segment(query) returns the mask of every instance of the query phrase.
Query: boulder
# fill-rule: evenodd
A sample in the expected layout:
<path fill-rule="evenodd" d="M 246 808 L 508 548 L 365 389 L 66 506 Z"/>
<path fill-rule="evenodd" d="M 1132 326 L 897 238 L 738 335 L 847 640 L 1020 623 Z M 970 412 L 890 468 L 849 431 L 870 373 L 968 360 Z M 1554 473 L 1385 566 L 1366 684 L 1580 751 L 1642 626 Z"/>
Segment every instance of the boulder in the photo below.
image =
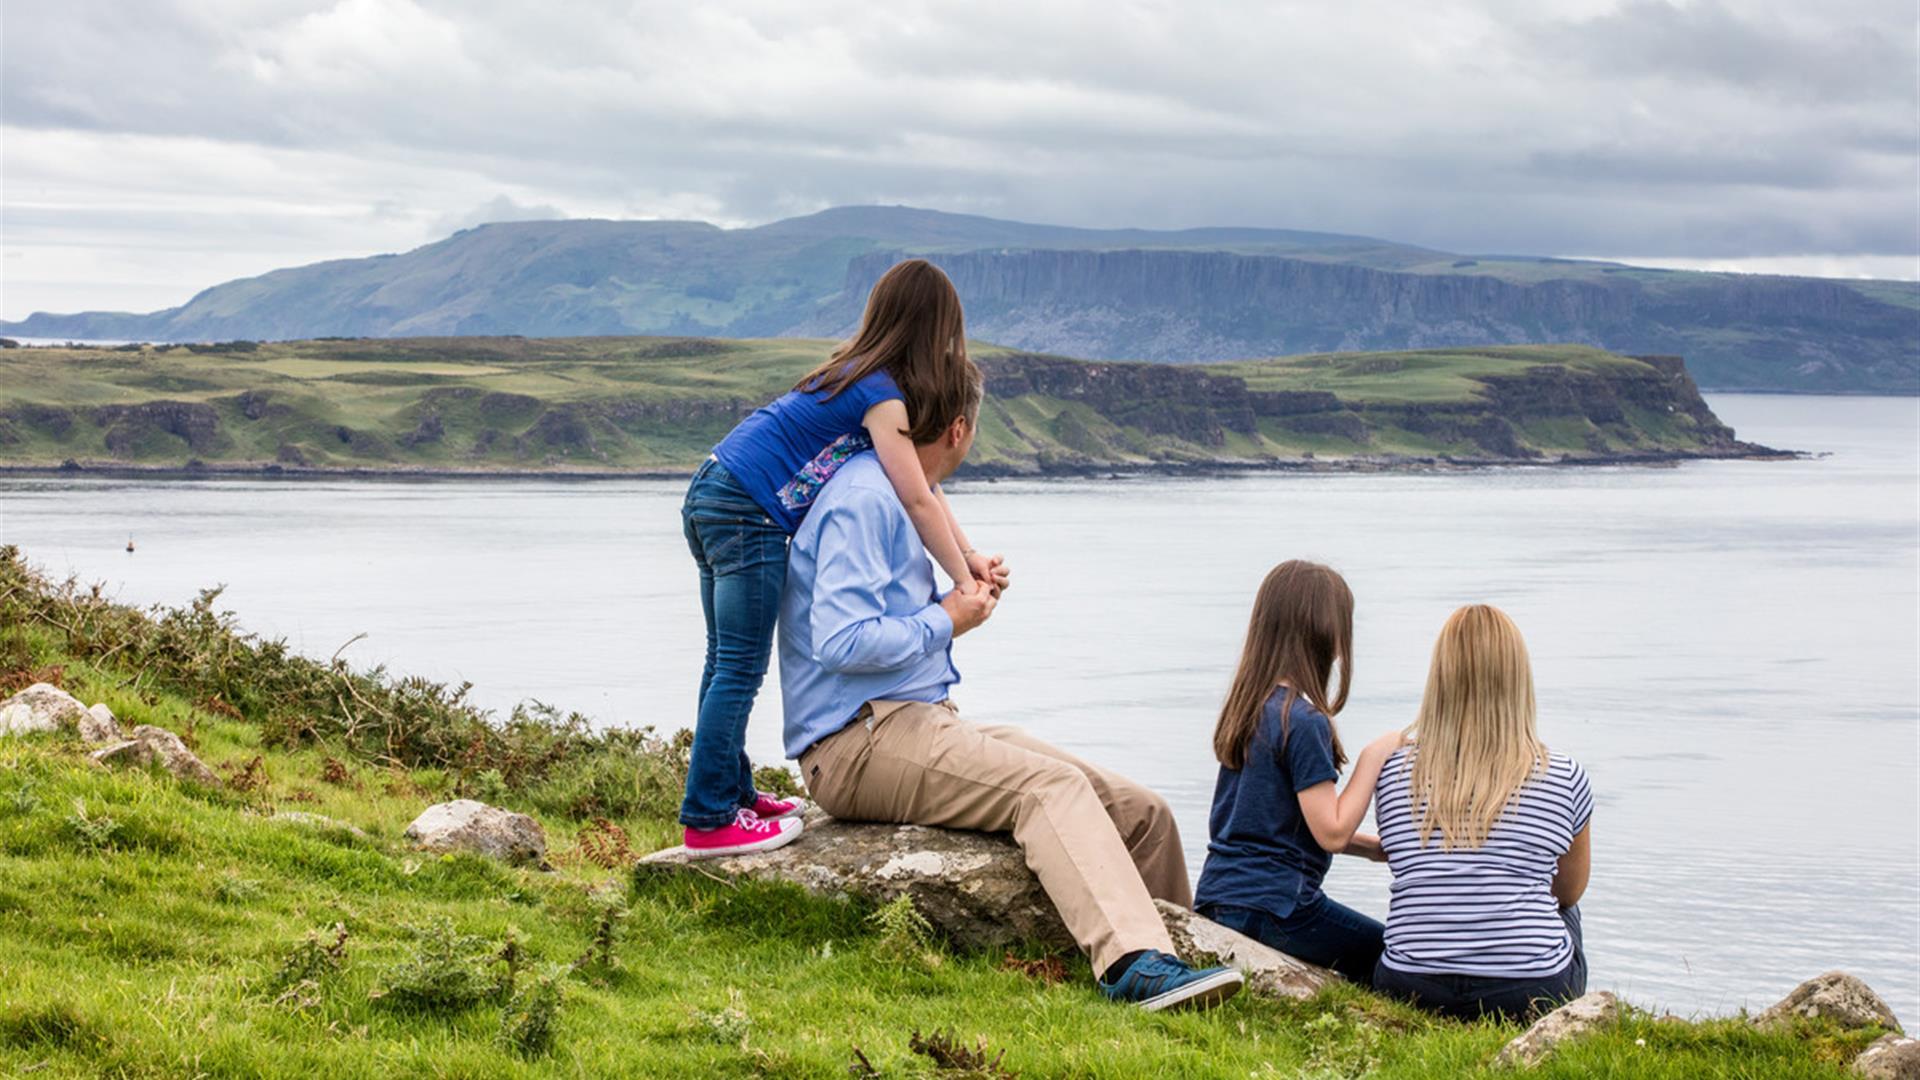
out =
<path fill-rule="evenodd" d="M 1526 1031 L 1508 1043 L 1495 1058 L 1495 1065 L 1509 1067 L 1530 1067 L 1538 1064 L 1564 1043 L 1613 1024 L 1621 1016 L 1621 1006 L 1615 995 L 1606 991 L 1595 991 L 1567 1003 L 1543 1016 Z"/>
<path fill-rule="evenodd" d="M 90 756 L 97 763 L 109 766 L 130 766 L 143 767 L 157 763 L 175 777 L 209 787 L 221 787 L 221 779 L 191 751 L 178 736 L 167 730 L 150 725 L 140 725 L 135 728 L 131 738 L 94 751 Z"/>
<path fill-rule="evenodd" d="M 775 851 L 701 860 L 690 860 L 684 846 L 666 849 L 639 860 L 644 867 L 697 867 L 727 877 L 793 882 L 818 895 L 861 896 L 883 904 L 905 894 L 927 920 L 962 948 L 995 948 L 1024 940 L 1064 948 L 1075 944 L 1015 844 L 1004 835 L 912 825 L 845 822 L 815 810 L 805 815 L 805 831 L 797 841 Z"/>
<path fill-rule="evenodd" d="M 1800 984 L 1783 999 L 1757 1016 L 1753 1021 L 1756 1026 L 1769 1027 L 1786 1023 L 1796 1017 L 1808 1019 L 1823 1018 L 1847 1028 L 1856 1028 L 1877 1025 L 1893 1032 L 1903 1032 L 1891 1008 L 1866 984 L 1856 977 L 1841 971 L 1830 971 Z"/>
<path fill-rule="evenodd" d="M 467 799 L 460 799 L 428 807 L 406 829 L 405 836 L 422 849 L 442 853 L 465 851 L 515 864 L 529 864 L 545 868 L 546 840 L 542 827 L 531 817 Z"/>
<path fill-rule="evenodd" d="M 1180 956 L 1190 962 L 1218 961 L 1236 968 L 1246 976 L 1248 990 L 1263 997 L 1307 999 L 1340 978 L 1335 972 L 1297 959 L 1168 901 L 1155 901 Z"/>
<path fill-rule="evenodd" d="M 1852 1067 L 1855 1073 L 1870 1080 L 1920 1080 L 1920 1040 L 1890 1033 L 1870 1044 L 1854 1061 Z"/>
<path fill-rule="evenodd" d="M 117 718 L 105 703 L 96 703 L 77 719 L 77 731 L 82 741 L 90 744 L 119 742 L 125 738 Z"/>
<path fill-rule="evenodd" d="M 1020 849 L 1005 835 L 914 825 L 846 822 L 814 809 L 805 817 L 805 831 L 798 841 L 777 850 L 696 861 L 680 846 L 642 857 L 640 866 L 671 870 L 693 867 L 726 877 L 791 882 L 819 895 L 863 897 L 880 904 L 907 895 L 922 915 L 959 948 L 992 949 L 1026 941 L 1070 949 L 1074 944 L 1051 901 L 1026 865 Z M 1336 977 L 1332 972 L 1303 963 L 1164 900 L 1158 906 L 1179 951 L 1185 957 L 1215 957 L 1244 971 L 1253 992 L 1280 997 L 1306 997 Z"/>
<path fill-rule="evenodd" d="M 64 690 L 47 683 L 36 683 L 13 695 L 0 705 L 0 735 L 15 735 L 71 729 L 87 714 L 86 706 Z"/>

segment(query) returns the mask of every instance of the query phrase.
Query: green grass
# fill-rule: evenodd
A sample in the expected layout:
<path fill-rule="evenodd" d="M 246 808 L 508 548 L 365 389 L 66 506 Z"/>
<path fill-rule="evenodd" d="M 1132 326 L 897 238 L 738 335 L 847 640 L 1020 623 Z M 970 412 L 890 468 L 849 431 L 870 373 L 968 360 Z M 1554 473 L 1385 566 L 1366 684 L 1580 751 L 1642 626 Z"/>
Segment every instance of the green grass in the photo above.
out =
<path fill-rule="evenodd" d="M 454 723 L 450 710 L 409 712 L 398 684 L 314 664 L 261 658 L 271 650 L 197 608 L 147 616 L 41 579 L 0 549 L 0 684 L 55 678 L 85 701 L 105 700 L 127 724 L 155 723 L 180 733 L 229 782 L 219 791 L 187 786 L 161 773 L 101 770 L 65 735 L 0 740 L 0 1074 L 62 1077 L 579 1075 L 845 1077 L 857 1051 L 888 1077 L 935 1075 L 930 1060 L 910 1049 L 913 1034 L 948 1030 L 969 1047 L 983 1041 L 1022 1077 L 1415 1077 L 1484 1075 L 1516 1025 L 1443 1021 L 1343 985 L 1302 1003 L 1242 997 L 1206 1015 L 1151 1015 L 1104 1001 L 1077 957 L 1056 985 L 1009 968 L 1002 956 L 901 941 L 860 901 L 806 896 L 793 887 L 628 871 L 629 853 L 592 841 L 622 835 L 633 853 L 676 840 L 671 800 L 630 800 L 609 816 L 550 796 L 551 776 L 537 771 L 399 765 L 432 737 L 366 742 L 341 733 L 341 722 L 377 709 L 419 726 Z M 1835 1078 L 1874 1034 L 1815 1026 L 1760 1034 L 1738 1017 L 1678 1024 L 1635 1014 L 1620 1027 L 1564 1049 L 1539 1076 Z M 400 834 L 423 806 L 464 793 L 536 815 L 549 835 L 551 873 L 411 851 Z M 550 1047 L 526 1052 L 500 1040 L 506 964 L 490 960 L 512 938 L 521 988 L 544 973 L 564 989 Z M 473 943 L 460 1004 L 426 1008 L 399 990 L 453 984 L 420 975 L 418 929 L 441 923 Z M 285 708 L 303 675 L 340 689 L 337 706 Z M 615 743 L 576 746 L 561 759 L 628 763 Z M 272 819 L 286 809 L 328 815 L 366 834 Z M 318 959 L 338 927 L 346 934 L 341 960 Z M 280 694 L 259 696 L 233 678 L 271 681 Z M 625 902 L 625 920 L 606 922 L 610 894 Z M 472 754 L 506 763 L 513 754 L 475 744 Z M 306 715 L 305 736 L 285 727 L 290 711 Z M 595 934 L 605 924 L 619 927 L 604 951 Z"/>
<path fill-rule="evenodd" d="M 1219 365 L 1208 369 L 1245 378 L 1250 388 L 1261 390 L 1325 390 L 1355 404 L 1394 404 L 1451 402 L 1476 399 L 1483 391 L 1482 376 L 1516 376 L 1538 366 L 1560 367 L 1579 373 L 1605 376 L 1644 371 L 1644 363 L 1600 349 L 1574 345 L 1435 349 L 1397 352 L 1319 354 Z"/>
<path fill-rule="evenodd" d="M 790 339 L 728 341 L 664 338 L 446 338 L 301 341 L 219 351 L 183 349 L 0 349 L 0 465 L 52 468 L 68 461 L 91 465 L 267 467 L 457 471 L 683 472 L 693 467 L 746 411 L 775 397 L 828 353 L 832 342 Z M 1678 405 L 1688 424 L 1651 436 L 1630 426 L 1596 436 L 1612 452 L 1639 448 L 1710 449 L 1721 437 L 1711 424 L 1693 424 L 1697 394 L 1640 361 L 1576 345 L 1305 356 L 1222 365 L 1174 367 L 1152 400 L 1105 392 L 1091 376 L 1083 397 L 993 393 L 971 466 L 1008 473 L 1169 463 L 1246 462 L 1418 452 L 1488 455 L 1469 440 L 1401 439 L 1394 434 L 1396 408 L 1459 403 L 1492 410 L 1485 380 L 1546 368 L 1572 379 L 1624 387 L 1641 384 Z M 1213 392 L 1220 378 L 1237 379 L 1253 391 L 1329 391 L 1371 435 L 1357 439 L 1236 413 Z M 1559 402 L 1569 424 L 1523 431 L 1528 449 L 1550 456 L 1593 452 L 1595 431 L 1576 407 Z M 993 372 L 1016 370 L 1030 361 L 984 343 L 973 348 Z M 1108 365 L 1127 373 L 1144 365 Z"/>

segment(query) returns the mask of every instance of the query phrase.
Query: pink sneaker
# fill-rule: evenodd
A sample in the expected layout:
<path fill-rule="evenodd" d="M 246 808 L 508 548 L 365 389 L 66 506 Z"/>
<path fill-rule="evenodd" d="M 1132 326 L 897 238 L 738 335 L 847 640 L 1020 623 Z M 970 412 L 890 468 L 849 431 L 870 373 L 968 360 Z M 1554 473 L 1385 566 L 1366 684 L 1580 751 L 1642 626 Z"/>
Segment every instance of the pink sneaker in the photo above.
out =
<path fill-rule="evenodd" d="M 768 821 L 798 816 L 805 807 L 804 801 L 799 799 L 783 800 L 762 792 L 756 792 L 756 801 L 749 809 L 760 819 Z"/>
<path fill-rule="evenodd" d="M 803 825 L 798 818 L 763 820 L 749 810 L 743 809 L 737 814 L 734 823 L 717 829 L 703 830 L 689 827 L 684 830 L 684 843 L 690 858 L 710 858 L 776 849 L 789 843 L 801 833 Z"/>

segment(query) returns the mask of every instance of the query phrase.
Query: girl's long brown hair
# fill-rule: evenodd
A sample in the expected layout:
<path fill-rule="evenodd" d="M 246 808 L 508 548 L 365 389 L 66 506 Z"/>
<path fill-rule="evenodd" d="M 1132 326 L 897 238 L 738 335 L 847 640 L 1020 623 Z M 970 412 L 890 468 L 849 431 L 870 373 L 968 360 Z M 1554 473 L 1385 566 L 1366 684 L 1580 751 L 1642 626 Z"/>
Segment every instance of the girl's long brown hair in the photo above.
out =
<path fill-rule="evenodd" d="M 1291 559 L 1275 567 L 1262 582 L 1255 601 L 1239 666 L 1214 734 L 1214 752 L 1220 763 L 1235 770 L 1244 767 L 1248 747 L 1259 725 L 1266 700 L 1283 680 L 1289 687 L 1281 712 L 1281 744 L 1284 748 L 1293 702 L 1301 695 L 1328 718 L 1337 768 L 1348 760 L 1331 720 L 1347 702 L 1352 670 L 1353 595 L 1344 579 L 1328 566 Z M 1334 662 L 1340 662 L 1338 694 L 1329 699 L 1327 690 Z"/>
<path fill-rule="evenodd" d="M 964 413 L 976 374 L 966 350 L 963 310 L 957 292 L 945 273 L 923 258 L 905 260 L 888 269 L 871 290 L 860 327 L 823 362 L 796 383 L 793 389 L 835 395 L 875 371 L 886 370 L 902 392 L 911 425 L 905 433 L 918 445 L 933 441 L 957 417 Z"/>

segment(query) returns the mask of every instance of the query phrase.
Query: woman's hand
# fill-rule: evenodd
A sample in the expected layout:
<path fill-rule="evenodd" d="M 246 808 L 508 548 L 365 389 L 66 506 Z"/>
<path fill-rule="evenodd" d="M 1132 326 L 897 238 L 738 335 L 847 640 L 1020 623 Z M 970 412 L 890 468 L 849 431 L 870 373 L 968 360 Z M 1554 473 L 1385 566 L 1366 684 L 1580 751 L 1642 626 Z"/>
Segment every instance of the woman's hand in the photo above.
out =
<path fill-rule="evenodd" d="M 1364 858 L 1377 862 L 1386 862 L 1387 858 L 1378 836 L 1373 834 L 1355 833 L 1340 853 Z"/>

